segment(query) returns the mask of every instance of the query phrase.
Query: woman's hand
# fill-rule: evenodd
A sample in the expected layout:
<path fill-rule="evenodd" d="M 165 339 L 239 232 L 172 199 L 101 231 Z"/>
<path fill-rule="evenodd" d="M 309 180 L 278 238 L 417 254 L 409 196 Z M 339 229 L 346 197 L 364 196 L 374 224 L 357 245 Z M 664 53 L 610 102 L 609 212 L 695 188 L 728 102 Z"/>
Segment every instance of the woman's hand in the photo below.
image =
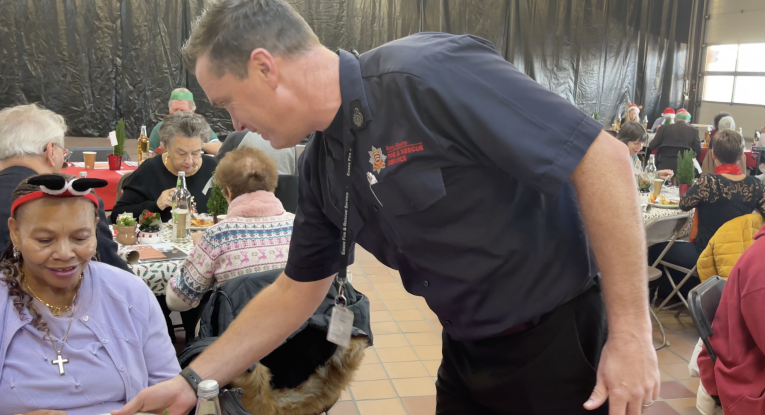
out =
<path fill-rule="evenodd" d="M 36 410 L 23 415 L 65 415 L 67 414 L 63 411 L 53 410 Z"/>
<path fill-rule="evenodd" d="M 172 206 L 172 195 L 176 188 L 171 188 L 163 191 L 157 201 L 157 205 L 162 211 Z"/>
<path fill-rule="evenodd" d="M 204 235 L 206 233 L 203 231 L 197 231 L 192 234 L 192 238 L 193 244 L 194 246 L 198 245 L 199 242 Z"/>
<path fill-rule="evenodd" d="M 667 180 L 673 177 L 674 176 L 674 172 L 672 170 L 668 169 L 664 170 L 662 170 L 658 171 L 658 177 L 664 180 Z"/>

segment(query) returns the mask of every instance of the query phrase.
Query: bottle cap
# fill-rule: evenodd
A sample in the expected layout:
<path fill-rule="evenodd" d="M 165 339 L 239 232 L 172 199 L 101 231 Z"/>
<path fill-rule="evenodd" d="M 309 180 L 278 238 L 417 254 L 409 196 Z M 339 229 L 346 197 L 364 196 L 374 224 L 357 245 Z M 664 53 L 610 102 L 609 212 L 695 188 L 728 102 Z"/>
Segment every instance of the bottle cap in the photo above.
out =
<path fill-rule="evenodd" d="M 198 386 L 198 397 L 203 398 L 213 398 L 219 395 L 219 387 L 217 381 L 213 380 L 205 380 L 200 382 Z"/>
<path fill-rule="evenodd" d="M 80 172 L 79 173 L 79 177 L 82 178 L 87 178 L 87 172 L 83 171 L 82 171 Z"/>
<path fill-rule="evenodd" d="M 185 177 L 185 171 L 179 171 L 178 174 L 179 177 Z"/>

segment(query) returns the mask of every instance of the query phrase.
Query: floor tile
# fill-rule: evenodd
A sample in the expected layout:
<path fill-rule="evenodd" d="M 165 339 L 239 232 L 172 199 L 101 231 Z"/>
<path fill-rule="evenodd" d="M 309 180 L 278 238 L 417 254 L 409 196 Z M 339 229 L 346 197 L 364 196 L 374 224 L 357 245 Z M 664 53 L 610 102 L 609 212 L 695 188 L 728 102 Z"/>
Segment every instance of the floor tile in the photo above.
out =
<path fill-rule="evenodd" d="M 437 320 L 438 318 L 436 314 L 432 311 L 428 309 L 429 310 L 423 310 L 423 313 L 426 319 L 433 320 Z"/>
<path fill-rule="evenodd" d="M 403 347 L 411 345 L 403 334 L 387 334 L 385 335 L 374 335 L 374 344 L 376 349 L 388 348 L 393 347 Z"/>
<path fill-rule="evenodd" d="M 365 351 L 365 355 L 362 361 L 362 365 L 369 364 L 380 363 L 380 361 L 376 353 L 374 348 L 367 348 Z"/>
<path fill-rule="evenodd" d="M 436 360 L 442 358 L 442 348 L 439 344 L 439 346 L 414 346 L 414 350 L 418 357 L 422 360 Z"/>
<path fill-rule="evenodd" d="M 678 415 L 678 412 L 676 411 L 665 402 L 663 401 L 657 401 L 652 404 L 646 411 L 641 414 L 644 415 Z"/>
<path fill-rule="evenodd" d="M 418 321 L 425 320 L 423 313 L 418 310 L 398 310 L 392 311 L 390 313 L 395 321 Z"/>
<path fill-rule="evenodd" d="M 398 285 L 397 281 L 394 276 L 390 275 L 367 275 L 368 280 L 372 283 L 395 283 Z"/>
<path fill-rule="evenodd" d="M 674 353 L 673 349 L 664 349 L 657 351 L 657 356 L 659 364 L 665 364 L 682 363 L 687 362 L 683 358 Z"/>
<path fill-rule="evenodd" d="M 352 396 L 350 395 L 349 388 L 347 388 L 341 392 L 341 395 L 338 401 L 350 401 L 352 400 Z"/>
<path fill-rule="evenodd" d="M 387 308 L 385 303 L 381 301 L 370 301 L 370 311 L 387 311 L 388 308 Z"/>
<path fill-rule="evenodd" d="M 375 399 L 396 398 L 396 393 L 391 385 L 389 380 L 384 380 L 353 382 L 351 385 L 351 392 L 356 401 L 362 400 Z"/>
<path fill-rule="evenodd" d="M 679 363 L 675 364 L 659 364 L 660 369 L 665 371 L 676 379 L 681 380 L 690 379 L 691 377 L 688 368 L 688 363 Z"/>
<path fill-rule="evenodd" d="M 371 290 L 367 290 L 369 291 L 362 291 L 362 293 L 368 297 L 370 301 L 381 301 L 382 299 L 377 293 Z"/>
<path fill-rule="evenodd" d="M 405 333 L 433 332 L 435 330 L 433 326 L 427 321 L 410 321 L 408 322 L 399 322 L 398 324 L 401 330 Z"/>
<path fill-rule="evenodd" d="M 358 411 L 354 402 L 350 401 L 351 402 L 337 402 L 328 413 L 328 415 L 358 415 Z"/>
<path fill-rule="evenodd" d="M 412 362 L 406 362 L 384 363 L 383 366 L 388 375 L 391 379 L 408 378 L 427 377 L 431 375 L 429 373 L 420 361 L 414 361 Z"/>
<path fill-rule="evenodd" d="M 405 291 L 402 285 L 397 282 L 393 282 L 389 283 L 373 283 L 374 288 L 379 292 L 394 292 Z"/>
<path fill-rule="evenodd" d="M 381 364 L 369 364 L 365 365 L 361 365 L 354 375 L 354 381 L 363 381 L 380 380 L 384 380 L 388 378 L 386 372 Z"/>
<path fill-rule="evenodd" d="M 423 378 L 400 379 L 393 379 L 392 381 L 397 392 L 400 397 L 427 396 L 434 396 L 436 393 L 436 388 L 434 382 L 431 377 L 421 377 Z"/>
<path fill-rule="evenodd" d="M 412 346 L 440 346 L 442 343 L 442 337 L 440 334 L 433 332 L 428 332 L 424 333 L 405 333 L 406 338 Z M 375 336 L 375 341 L 377 339 Z"/>
<path fill-rule="evenodd" d="M 443 331 L 443 328 L 439 320 L 435 319 L 431 319 L 430 322 L 439 333 Z"/>
<path fill-rule="evenodd" d="M 407 414 L 400 400 L 398 399 L 388 399 L 384 400 L 376 400 L 358 401 L 356 402 L 360 413 L 360 415 L 405 415 Z"/>
<path fill-rule="evenodd" d="M 694 393 L 698 393 L 700 383 L 700 379 L 698 378 L 691 378 L 693 379 L 679 381 L 682 384 L 688 389 Z"/>
<path fill-rule="evenodd" d="M 681 415 L 701 415 L 701 413 L 696 407 L 696 399 L 695 398 L 691 399 L 685 399 L 671 400 L 666 402 L 673 408 Z"/>
<path fill-rule="evenodd" d="M 418 308 L 416 304 L 412 301 L 407 299 L 408 300 L 388 300 L 384 301 L 384 303 L 390 311 L 403 310 L 417 310 Z"/>
<path fill-rule="evenodd" d="M 376 323 L 372 322 L 371 325 L 371 330 L 374 335 L 389 334 L 399 334 L 401 331 L 398 326 L 396 322 L 382 322 Z"/>
<path fill-rule="evenodd" d="M 416 397 L 402 398 L 401 400 L 409 415 L 434 415 L 436 408 L 436 398 L 432 395 L 427 397 Z"/>
<path fill-rule="evenodd" d="M 396 362 L 403 362 L 418 361 L 419 359 L 417 355 L 414 350 L 410 347 L 399 347 L 397 348 L 386 348 L 377 350 L 377 353 L 381 362 L 385 363 Z"/>
<path fill-rule="evenodd" d="M 432 360 L 428 361 L 422 361 L 422 363 L 426 368 L 431 376 L 437 376 L 439 367 L 440 367 L 441 361 L 442 360 Z"/>
<path fill-rule="evenodd" d="M 363 270 L 367 277 L 374 276 L 393 276 L 388 268 L 379 266 L 381 265 L 378 261 L 377 266 L 362 266 Z"/>
<path fill-rule="evenodd" d="M 696 398 L 695 392 L 692 392 L 682 384 L 678 382 L 672 381 L 661 382 L 661 386 L 660 397 L 665 400 L 670 399 Z"/>
<path fill-rule="evenodd" d="M 370 292 L 374 291 L 373 286 L 370 284 L 358 281 L 354 281 L 352 284 L 353 288 L 357 291 L 364 293 Z"/>
<path fill-rule="evenodd" d="M 408 293 L 402 289 L 399 291 L 378 291 L 378 295 L 380 299 L 385 300 L 402 300 L 409 299 Z"/>
<path fill-rule="evenodd" d="M 370 320 L 372 323 L 385 322 L 389 322 L 394 320 L 392 315 L 387 311 L 374 311 L 376 312 L 371 312 Z"/>
<path fill-rule="evenodd" d="M 663 370 L 660 370 L 661 376 L 660 380 L 663 381 L 671 381 L 675 380 L 674 378 Z M 376 340 L 376 337 L 375 338 Z"/>

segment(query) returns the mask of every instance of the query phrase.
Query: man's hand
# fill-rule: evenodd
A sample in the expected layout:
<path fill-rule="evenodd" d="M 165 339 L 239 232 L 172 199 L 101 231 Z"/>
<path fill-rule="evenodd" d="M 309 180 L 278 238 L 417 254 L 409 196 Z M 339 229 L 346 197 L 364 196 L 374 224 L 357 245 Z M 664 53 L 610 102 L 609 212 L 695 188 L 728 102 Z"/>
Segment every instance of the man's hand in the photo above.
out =
<path fill-rule="evenodd" d="M 166 408 L 168 411 L 168 415 L 184 415 L 193 409 L 197 399 L 191 386 L 181 376 L 177 376 L 170 380 L 157 384 L 140 392 L 134 399 L 129 402 L 122 408 L 111 413 L 113 415 L 132 415 L 138 412 L 162 413 Z"/>
<path fill-rule="evenodd" d="M 593 410 L 604 404 L 605 400 L 609 398 L 609 413 L 636 415 L 643 411 L 643 405 L 649 405 L 659 397 L 660 374 L 656 354 L 651 343 L 645 341 L 644 336 L 639 336 L 631 333 L 619 336 L 609 333 L 609 338 L 602 352 L 597 375 L 597 382 L 590 399 L 583 405 L 586 409 Z M 635 357 L 644 356 L 643 360 Z"/>
<path fill-rule="evenodd" d="M 624 145 L 605 132 L 601 133 L 592 144 L 570 178 L 577 191 L 583 219 L 602 278 L 602 285 L 609 326 L 608 340 L 602 352 L 594 392 L 584 407 L 591 410 L 600 407 L 608 398 L 610 415 L 636 415 L 641 413 L 644 404 L 650 404 L 658 394 L 660 381 L 656 354 L 652 344 L 652 329 L 648 310 L 646 242 L 644 224 L 639 208 L 640 203 L 634 183 L 634 173 Z M 602 209 L 605 198 L 610 202 L 608 212 Z"/>
<path fill-rule="evenodd" d="M 176 189 L 172 188 L 166 190 L 162 192 L 157 201 L 157 205 L 161 210 L 165 210 L 167 208 L 172 206 L 172 195 L 175 190 Z"/>
<path fill-rule="evenodd" d="M 658 173 L 658 177 L 664 180 L 666 180 L 670 179 L 674 176 L 674 172 L 670 169 L 665 169 L 667 170 L 661 170 L 656 173 Z"/>

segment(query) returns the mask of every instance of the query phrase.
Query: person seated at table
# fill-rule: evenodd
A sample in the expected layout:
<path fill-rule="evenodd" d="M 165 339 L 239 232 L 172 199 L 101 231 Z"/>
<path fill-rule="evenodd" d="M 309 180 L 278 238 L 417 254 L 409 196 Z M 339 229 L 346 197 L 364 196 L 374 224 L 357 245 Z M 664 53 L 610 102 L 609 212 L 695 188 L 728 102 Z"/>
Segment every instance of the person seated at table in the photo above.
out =
<path fill-rule="evenodd" d="M 295 215 L 286 211 L 274 194 L 278 180 L 277 164 L 262 150 L 250 147 L 243 147 L 228 153 L 221 161 L 215 173 L 215 180 L 229 203 L 226 219 L 203 232 L 194 234 L 196 245 L 180 267 L 180 272 L 171 279 L 166 289 L 167 306 L 172 310 L 185 311 L 197 306 L 205 293 L 223 283 L 242 275 L 286 267 L 293 222 Z"/>
<path fill-rule="evenodd" d="M 93 260 L 97 245 L 98 200 L 91 192 L 92 186 L 106 186 L 106 181 L 99 179 L 77 179 L 67 174 L 35 175 L 21 182 L 13 194 L 9 224 L 12 242 L 0 256 L 0 340 L 0 411 L 4 414 L 102 414 L 118 409 L 143 389 L 176 376 L 180 371 L 173 347 L 166 336 L 166 327 L 156 300 L 146 284 L 132 274 Z"/>
<path fill-rule="evenodd" d="M 722 292 L 722 296 L 713 321 L 714 332 L 708 339 L 717 358 L 713 364 L 707 349 L 703 348 L 697 360 L 702 389 L 710 395 L 718 396 L 724 413 L 728 415 L 748 415 L 765 413 L 765 377 L 763 373 L 765 369 L 765 236 L 765 227 L 755 237 L 755 241 L 743 254 L 732 270 Z"/>
<path fill-rule="evenodd" d="M 629 104 L 625 111 L 625 113 L 621 120 L 622 125 L 628 122 L 635 122 L 639 123 L 640 121 L 639 116 L 641 107 L 639 107 L 635 104 Z"/>
<path fill-rule="evenodd" d="M 245 147 L 252 147 L 261 149 L 276 162 L 278 173 L 281 175 L 297 175 L 296 160 L 296 151 L 295 147 L 282 149 L 274 149 L 268 140 L 263 139 L 259 134 L 245 130 L 235 132 L 229 135 L 223 144 L 215 158 L 220 161 L 227 153 L 235 149 Z"/>
<path fill-rule="evenodd" d="M 735 123 L 730 113 L 724 112 L 720 112 L 714 117 L 713 122 L 713 128 L 710 132 L 710 141 L 707 146 L 711 149 L 713 145 L 714 138 L 716 134 L 720 129 L 735 129 Z M 722 128 L 720 128 L 720 121 L 724 118 L 727 118 Z"/>
<path fill-rule="evenodd" d="M 187 88 L 177 88 L 172 91 L 168 105 L 170 115 L 181 112 L 194 113 L 196 109 L 193 94 Z M 214 131 L 210 128 L 209 141 L 203 144 L 204 153 L 216 155 L 222 144 Z M 161 120 L 152 130 L 149 137 L 149 141 L 150 151 L 154 151 L 162 145 L 159 132 L 163 123 Z"/>
<path fill-rule="evenodd" d="M 638 156 L 638 154 L 643 147 L 647 137 L 647 134 L 642 125 L 637 122 L 630 121 L 623 124 L 616 137 L 626 145 L 630 154 L 634 172 L 637 177 L 643 170 L 642 164 Z M 671 178 L 674 174 L 672 170 L 661 170 L 657 172 L 660 178 L 665 179 Z"/>
<path fill-rule="evenodd" d="M 118 215 L 127 212 L 132 213 L 134 218 L 139 218 L 142 211 L 160 212 L 162 221 L 167 223 L 171 218 L 172 195 L 178 182 L 178 172 L 183 171 L 185 175 L 187 188 L 195 200 L 197 213 L 207 213 L 208 194 L 202 193 L 218 164 L 212 156 L 203 156 L 202 148 L 209 138 L 210 127 L 201 115 L 184 112 L 166 116 L 160 131 L 160 136 L 165 150 L 161 156 L 151 158 L 143 162 L 132 174 L 124 189 L 124 193 L 115 204 L 111 215 L 112 223 L 116 221 Z"/>
<path fill-rule="evenodd" d="M 744 140 L 738 133 L 732 130 L 722 130 L 717 133 L 716 147 L 712 152 L 716 167 L 715 174 L 703 174 L 681 198 L 679 206 L 684 212 L 696 208 L 695 215 L 698 219 L 697 235 L 693 243 L 676 242 L 666 254 L 664 261 L 690 269 L 697 264 L 699 257 L 719 228 L 732 219 L 757 211 L 761 214 L 765 214 L 765 185 L 753 176 L 744 175 L 736 162 L 744 151 Z M 672 292 L 672 288 L 667 279 L 663 278 L 658 283 L 659 297 L 664 298 Z M 695 276 L 681 287 L 680 293 L 686 298 L 691 288 L 700 283 L 699 278 Z M 653 245 L 649 250 L 649 263 L 660 255 L 666 244 Z M 685 274 L 671 269 L 670 275 L 677 284 L 684 278 Z"/>
<path fill-rule="evenodd" d="M 0 111 L 0 171 L 0 251 L 4 250 L 10 240 L 8 225 L 13 191 L 23 180 L 36 174 L 59 172 L 62 166 L 69 156 L 70 152 L 64 148 L 64 137 L 67 127 L 63 117 L 49 110 L 41 108 L 35 104 L 7 107 Z M 117 254 L 117 245 L 108 226 L 103 202 L 99 197 L 98 248 L 100 261 L 130 272 L 127 265 Z"/>
<path fill-rule="evenodd" d="M 694 151 L 697 157 L 701 155 L 701 143 L 699 138 L 697 129 L 689 125 L 692 116 L 685 110 L 677 114 L 675 124 L 667 125 L 660 129 L 647 147 L 650 152 L 656 151 L 656 166 L 658 170 L 663 170 L 668 169 L 674 171 L 677 169 L 677 154 L 685 149 L 689 149 Z"/>
<path fill-rule="evenodd" d="M 674 124 L 674 120 L 676 115 L 674 109 L 667 107 L 663 112 L 660 117 L 657 118 L 653 124 L 652 129 L 654 131 L 658 131 L 659 127 L 666 124 Z"/>

